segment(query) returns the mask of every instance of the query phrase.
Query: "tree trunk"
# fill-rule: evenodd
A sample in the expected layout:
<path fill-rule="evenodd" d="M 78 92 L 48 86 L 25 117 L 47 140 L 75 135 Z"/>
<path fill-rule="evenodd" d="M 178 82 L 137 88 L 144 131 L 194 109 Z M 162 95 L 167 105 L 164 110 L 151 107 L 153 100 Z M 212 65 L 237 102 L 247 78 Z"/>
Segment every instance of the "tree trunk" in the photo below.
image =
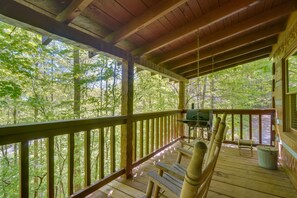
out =
<path fill-rule="evenodd" d="M 76 119 L 79 119 L 80 117 L 80 111 L 81 95 L 80 78 L 80 63 L 79 54 L 79 50 L 75 48 L 73 51 L 73 56 L 74 64 L 73 71 L 74 89 L 74 106 L 73 111 L 74 109 L 74 115 Z"/>

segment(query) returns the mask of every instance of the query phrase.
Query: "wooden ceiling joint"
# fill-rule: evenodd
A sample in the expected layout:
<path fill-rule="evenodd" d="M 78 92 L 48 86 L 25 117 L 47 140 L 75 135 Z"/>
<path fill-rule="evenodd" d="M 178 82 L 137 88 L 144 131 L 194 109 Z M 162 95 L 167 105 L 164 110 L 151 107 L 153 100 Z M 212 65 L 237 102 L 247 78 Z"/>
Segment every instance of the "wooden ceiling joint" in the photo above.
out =
<path fill-rule="evenodd" d="M 163 16 L 169 12 L 175 9 L 181 5 L 187 2 L 187 0 L 162 0 L 148 9 L 148 10 L 141 15 L 136 17 L 126 24 L 124 25 L 118 30 L 106 36 L 105 39 L 106 41 L 114 44 L 117 43 L 135 33 L 146 26 Z"/>
<path fill-rule="evenodd" d="M 272 46 L 273 45 L 277 42 L 277 37 L 272 37 L 261 41 L 250 44 L 249 45 L 234 49 L 234 50 L 223 53 L 220 53 L 220 54 L 209 58 L 204 60 L 200 60 L 200 64 L 198 64 L 202 67 L 212 64 L 213 60 L 217 63 L 220 62 L 236 57 L 261 49 Z M 187 70 L 191 68 L 188 65 L 194 63 L 197 65 L 197 56 L 195 62 L 191 62 L 187 65 L 182 65 L 183 66 L 178 65 L 170 69 L 178 73 L 179 73 L 183 74 L 184 70 Z M 196 67 L 192 68 L 195 69 L 195 68 Z"/>
<path fill-rule="evenodd" d="M 251 60 L 251 59 L 264 56 L 264 55 L 268 57 L 271 51 L 272 47 L 267 47 L 269 48 L 266 48 L 259 50 L 246 54 L 230 59 L 219 63 L 215 63 L 215 64 L 200 68 L 200 72 L 198 73 L 202 74 L 208 71 L 215 71 L 219 68 L 223 68 L 233 65 L 231 66 L 236 66 L 240 64 L 244 61 L 247 60 Z M 197 77 L 197 71 L 189 71 L 191 72 L 184 73 L 183 76 L 185 76 L 187 78 L 193 74 L 195 72 Z"/>
<path fill-rule="evenodd" d="M 200 50 L 200 60 L 204 60 L 204 59 L 233 50 L 260 41 L 268 39 L 274 40 L 278 38 L 274 37 L 281 32 L 286 28 L 280 24 L 277 24 L 277 25 L 246 35 L 233 40 L 229 42 L 223 43 L 214 47 L 210 47 Z M 160 64 L 164 67 L 168 69 L 173 69 L 184 66 L 197 61 L 197 56 L 198 55 L 195 54 L 188 56 L 185 58 L 170 61 L 165 64 Z M 270 41 L 265 41 L 268 42 Z"/>
<path fill-rule="evenodd" d="M 288 1 L 287 3 L 277 6 L 262 13 L 238 23 L 231 26 L 225 29 L 220 30 L 215 33 L 200 39 L 200 48 L 202 48 L 231 37 L 253 29 L 261 26 L 285 16 L 289 15 L 292 12 L 296 10 L 296 2 L 292 1 Z M 195 41 L 189 44 L 177 49 L 168 52 L 164 55 L 158 58 L 153 61 L 159 64 L 175 59 L 181 56 L 186 54 L 191 53 L 197 50 L 197 45 Z"/>
<path fill-rule="evenodd" d="M 169 33 L 158 39 L 132 51 L 132 54 L 137 55 L 142 55 L 147 54 L 160 48 L 186 36 L 197 31 L 197 29 L 201 28 L 214 23 L 238 12 L 248 6 L 258 1 L 254 0 L 242 0 L 240 1 L 232 0 L 227 3 L 222 5 L 222 6 L 195 19 L 181 27 Z"/>

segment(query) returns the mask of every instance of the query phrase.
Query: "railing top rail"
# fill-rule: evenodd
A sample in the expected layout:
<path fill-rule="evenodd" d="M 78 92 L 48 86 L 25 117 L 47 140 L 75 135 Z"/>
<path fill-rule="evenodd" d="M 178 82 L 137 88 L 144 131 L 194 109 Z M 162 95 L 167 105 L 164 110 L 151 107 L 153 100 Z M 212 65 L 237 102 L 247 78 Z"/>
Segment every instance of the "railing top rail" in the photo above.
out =
<path fill-rule="evenodd" d="M 266 108 L 264 109 L 204 109 L 207 110 L 211 110 L 214 112 L 212 113 L 219 114 L 223 113 L 232 114 L 270 114 L 268 115 L 273 114 L 275 113 L 275 109 L 271 108 Z M 185 113 L 187 110 L 186 108 L 183 112 Z"/>
<path fill-rule="evenodd" d="M 6 126 L 0 127 L 0 145 L 5 144 L 18 142 L 24 140 L 28 140 L 48 137 L 56 135 L 60 135 L 77 132 L 90 130 L 103 127 L 115 126 L 127 123 L 127 116 L 116 116 L 112 117 L 103 117 L 97 118 L 76 120 L 58 121 L 43 123 L 28 124 L 22 125 Z"/>
<path fill-rule="evenodd" d="M 144 113 L 140 113 L 132 115 L 132 120 L 135 121 L 150 119 L 164 116 L 168 115 L 172 115 L 177 113 L 181 113 L 183 111 L 181 110 L 172 110 L 170 111 L 154 112 Z"/>

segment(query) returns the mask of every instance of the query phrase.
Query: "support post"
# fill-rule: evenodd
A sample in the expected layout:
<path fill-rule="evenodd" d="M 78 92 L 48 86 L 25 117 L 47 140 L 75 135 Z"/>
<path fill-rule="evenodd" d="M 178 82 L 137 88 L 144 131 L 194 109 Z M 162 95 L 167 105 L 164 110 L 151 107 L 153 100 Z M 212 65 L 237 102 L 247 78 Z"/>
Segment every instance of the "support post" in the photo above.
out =
<path fill-rule="evenodd" d="M 134 70 L 134 62 L 133 58 L 129 56 L 127 60 L 123 60 L 122 65 L 122 95 L 121 114 L 123 115 L 127 115 L 127 123 L 126 125 L 122 125 L 121 132 L 121 167 L 126 169 L 126 178 L 128 178 L 132 176 L 132 148 L 133 150 L 132 144 L 133 134 L 132 136 L 133 126 L 132 118 L 133 112 L 133 92 Z"/>
<path fill-rule="evenodd" d="M 178 109 L 184 110 L 185 108 L 185 83 L 184 81 L 180 81 L 179 84 L 179 104 Z M 178 127 L 179 133 L 178 133 L 180 137 L 184 136 L 184 124 L 182 122 L 178 122 Z M 182 120 L 184 116 L 183 117 L 183 113 L 180 113 L 178 117 L 179 120 Z"/>

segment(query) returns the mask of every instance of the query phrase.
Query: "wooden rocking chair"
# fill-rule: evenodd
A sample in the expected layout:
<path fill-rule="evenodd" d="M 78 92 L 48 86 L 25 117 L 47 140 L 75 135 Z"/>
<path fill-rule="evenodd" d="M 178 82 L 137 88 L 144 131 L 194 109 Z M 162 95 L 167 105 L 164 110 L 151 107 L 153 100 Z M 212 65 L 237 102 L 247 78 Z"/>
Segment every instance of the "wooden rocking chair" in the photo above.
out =
<path fill-rule="evenodd" d="M 179 171 L 174 167 L 160 163 L 156 163 L 159 170 L 158 174 L 155 172 L 151 171 L 148 173 L 149 177 L 149 181 L 146 194 L 146 197 L 151 197 L 153 190 L 155 184 L 154 197 L 158 197 L 160 189 L 165 192 L 166 195 L 172 197 L 183 197 L 187 198 L 196 197 L 206 197 L 213 173 L 218 157 L 220 150 L 224 134 L 225 128 L 225 123 L 226 115 L 224 115 L 219 127 L 218 131 L 216 135 L 212 144 L 209 149 L 206 159 L 204 160 L 204 157 L 207 150 L 207 145 L 203 142 L 198 142 L 195 144 L 191 160 L 189 164 L 185 173 Z M 202 170 L 203 164 L 205 160 L 204 167 Z"/>

